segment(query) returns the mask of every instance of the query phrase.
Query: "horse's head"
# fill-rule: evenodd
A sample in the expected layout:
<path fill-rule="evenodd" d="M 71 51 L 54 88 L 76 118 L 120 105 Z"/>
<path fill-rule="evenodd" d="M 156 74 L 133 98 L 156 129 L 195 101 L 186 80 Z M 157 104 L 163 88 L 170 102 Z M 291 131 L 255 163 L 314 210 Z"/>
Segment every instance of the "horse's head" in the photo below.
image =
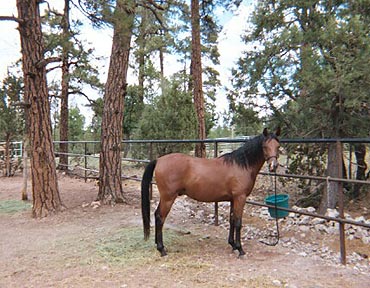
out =
<path fill-rule="evenodd" d="M 279 136 L 281 131 L 279 126 L 276 131 L 274 135 L 274 133 L 268 133 L 268 131 L 266 127 L 263 131 L 263 133 L 264 139 L 262 144 L 264 157 L 266 162 L 267 162 L 269 171 L 272 172 L 276 172 L 276 170 L 278 166 L 278 160 L 280 144 L 278 137 Z"/>

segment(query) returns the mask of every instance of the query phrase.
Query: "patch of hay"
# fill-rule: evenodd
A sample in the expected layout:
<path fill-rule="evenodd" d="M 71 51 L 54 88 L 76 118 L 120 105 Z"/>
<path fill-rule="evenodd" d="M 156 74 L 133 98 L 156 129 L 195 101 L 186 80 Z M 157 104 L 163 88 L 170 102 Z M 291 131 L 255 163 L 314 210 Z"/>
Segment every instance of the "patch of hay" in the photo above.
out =
<path fill-rule="evenodd" d="M 194 267 L 195 270 L 209 265 L 202 261 L 193 262 L 194 260 L 189 259 L 189 263 L 185 260 L 191 255 L 197 253 L 202 256 L 201 248 L 199 248 L 199 237 L 189 234 L 185 234 L 181 232 L 166 228 L 163 233 L 165 247 L 168 247 L 168 252 L 169 256 L 162 258 L 156 248 L 153 233 L 148 241 L 144 241 L 142 228 L 134 227 L 128 227 L 120 230 L 109 238 L 101 239 L 97 244 L 97 248 L 98 254 L 108 262 L 112 264 L 142 263 L 151 264 L 158 261 L 165 261 L 165 266 L 171 270 L 174 263 L 177 269 L 181 268 L 183 265 Z M 179 256 L 182 260 L 181 265 L 179 265 Z M 175 257 L 170 257 L 175 254 Z"/>
<path fill-rule="evenodd" d="M 144 241 L 142 229 L 132 227 L 119 230 L 113 235 L 104 239 L 100 239 L 97 245 L 97 250 L 99 255 L 105 259 L 105 261 L 109 262 L 113 264 L 124 264 L 128 262 L 133 262 L 142 261 L 149 257 L 153 257 L 152 253 L 153 255 L 154 250 L 154 246 L 152 240 Z"/>
<path fill-rule="evenodd" d="M 29 202 L 18 200 L 2 200 L 4 201 L 0 201 L 0 213 L 5 214 L 12 214 L 24 211 L 29 210 L 32 208 L 32 204 Z"/>

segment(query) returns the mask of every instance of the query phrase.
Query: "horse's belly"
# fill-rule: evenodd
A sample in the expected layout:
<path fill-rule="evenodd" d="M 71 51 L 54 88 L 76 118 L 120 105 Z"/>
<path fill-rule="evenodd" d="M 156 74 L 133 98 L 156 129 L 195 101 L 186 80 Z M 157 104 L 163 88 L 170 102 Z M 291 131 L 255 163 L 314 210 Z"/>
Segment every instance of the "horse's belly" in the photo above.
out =
<path fill-rule="evenodd" d="M 202 202 L 214 202 L 227 201 L 231 201 L 232 199 L 231 195 L 228 193 L 226 188 L 222 190 L 221 190 L 219 186 L 218 188 L 209 188 L 207 189 L 199 188 L 195 190 L 190 188 L 191 189 L 186 189 L 184 194 L 193 199 Z"/>

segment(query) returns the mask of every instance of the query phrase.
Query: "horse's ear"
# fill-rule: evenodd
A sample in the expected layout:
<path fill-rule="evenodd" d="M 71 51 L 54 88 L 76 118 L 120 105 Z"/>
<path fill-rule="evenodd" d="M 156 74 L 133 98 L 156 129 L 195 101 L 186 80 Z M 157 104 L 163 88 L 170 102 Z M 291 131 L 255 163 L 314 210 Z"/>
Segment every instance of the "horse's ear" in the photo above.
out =
<path fill-rule="evenodd" d="M 275 134 L 276 136 L 280 136 L 281 132 L 281 130 L 280 125 L 276 130 Z"/>
<path fill-rule="evenodd" d="M 263 134 L 266 138 L 268 135 L 268 129 L 266 128 L 264 128 L 263 133 Z"/>

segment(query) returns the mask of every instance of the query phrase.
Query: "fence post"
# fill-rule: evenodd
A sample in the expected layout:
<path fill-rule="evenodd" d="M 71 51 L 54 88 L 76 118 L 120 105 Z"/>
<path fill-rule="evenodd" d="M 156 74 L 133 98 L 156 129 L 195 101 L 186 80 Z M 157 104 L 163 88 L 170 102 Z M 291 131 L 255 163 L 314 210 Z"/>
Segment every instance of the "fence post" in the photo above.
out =
<path fill-rule="evenodd" d="M 153 142 L 150 142 L 149 147 L 149 160 L 152 161 L 153 159 Z M 149 193 L 149 199 L 152 200 L 153 188 L 152 182 L 151 184 L 150 182 Z"/>
<path fill-rule="evenodd" d="M 349 153 L 348 168 L 348 179 L 352 179 L 352 166 L 351 168 L 352 162 L 352 145 L 353 144 L 349 143 Z"/>
<path fill-rule="evenodd" d="M 84 174 L 84 180 L 86 184 L 87 180 L 87 143 L 85 140 L 84 145 L 84 169 L 85 167 Z"/>
<path fill-rule="evenodd" d="M 215 214 L 214 212 L 215 218 L 215 226 L 218 226 L 219 225 L 218 218 L 218 202 L 215 202 Z M 218 156 L 218 143 L 216 140 L 214 143 L 214 158 L 217 158 Z"/>
<path fill-rule="evenodd" d="M 346 257 L 345 236 L 345 225 L 343 222 L 339 222 L 340 245 L 341 264 L 346 265 Z M 343 164 L 342 166 L 343 156 L 342 144 L 339 140 L 336 143 L 336 153 L 337 157 L 338 173 L 337 177 L 339 178 L 343 178 Z M 339 217 L 343 219 L 344 219 L 344 204 L 343 187 L 343 183 L 344 182 L 341 181 L 337 182 L 338 188 L 338 199 Z"/>

